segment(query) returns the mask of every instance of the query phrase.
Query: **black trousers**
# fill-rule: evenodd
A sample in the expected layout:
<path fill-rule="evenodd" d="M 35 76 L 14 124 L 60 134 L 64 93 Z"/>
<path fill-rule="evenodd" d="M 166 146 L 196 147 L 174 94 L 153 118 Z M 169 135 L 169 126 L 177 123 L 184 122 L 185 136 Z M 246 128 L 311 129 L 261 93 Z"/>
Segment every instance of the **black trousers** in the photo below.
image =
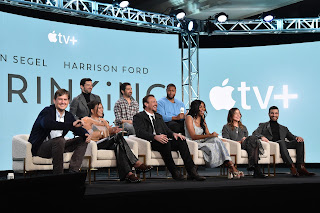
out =
<path fill-rule="evenodd" d="M 184 122 L 184 120 L 179 120 L 177 121 L 172 121 L 166 122 L 166 124 L 170 130 L 171 129 L 174 132 L 178 133 L 182 133 L 180 134 L 185 135 Z"/>
<path fill-rule="evenodd" d="M 88 144 L 80 137 L 74 138 L 69 140 L 65 140 L 63 136 L 55 138 L 54 138 L 42 143 L 37 152 L 37 155 L 44 158 L 51 158 L 53 159 L 52 164 L 53 162 L 53 174 L 62 174 L 63 172 L 63 153 L 68 152 L 73 152 L 73 154 L 71 158 L 69 167 L 69 171 L 76 172 L 78 172 L 81 166 L 86 149 Z"/>
<path fill-rule="evenodd" d="M 134 164 L 138 161 L 137 157 L 132 153 L 131 149 L 126 141 L 121 134 L 122 133 L 118 133 L 111 138 L 105 138 L 105 140 L 97 145 L 98 149 L 113 150 L 114 150 L 116 157 L 117 163 L 117 167 L 119 174 L 120 180 L 124 180 L 127 174 L 132 171 L 132 168 Z"/>
<path fill-rule="evenodd" d="M 164 161 L 166 166 L 170 172 L 171 174 L 175 174 L 178 170 L 176 166 L 172 157 L 171 151 L 179 151 L 182 158 L 184 162 L 185 167 L 189 175 L 191 171 L 195 166 L 190 154 L 190 153 L 186 140 L 181 140 L 179 137 L 177 141 L 173 138 L 172 140 L 169 140 L 169 142 L 165 144 L 163 144 L 155 140 L 151 142 L 151 146 L 153 150 L 158 151 L 159 151 Z"/>
<path fill-rule="evenodd" d="M 260 159 L 259 155 L 262 155 L 264 152 L 264 150 L 260 141 L 256 136 L 248 136 L 241 145 L 241 147 L 242 149 L 247 151 L 248 155 L 248 168 L 256 167 L 258 166 L 258 162 Z"/>
<path fill-rule="evenodd" d="M 280 153 L 283 160 L 289 167 L 293 162 L 289 154 L 288 149 L 296 149 L 296 162 L 297 164 L 301 164 L 304 163 L 304 142 L 297 142 L 297 140 L 294 140 L 287 142 L 283 140 L 278 140 L 280 141 L 275 141 L 279 144 L 280 148 Z"/>

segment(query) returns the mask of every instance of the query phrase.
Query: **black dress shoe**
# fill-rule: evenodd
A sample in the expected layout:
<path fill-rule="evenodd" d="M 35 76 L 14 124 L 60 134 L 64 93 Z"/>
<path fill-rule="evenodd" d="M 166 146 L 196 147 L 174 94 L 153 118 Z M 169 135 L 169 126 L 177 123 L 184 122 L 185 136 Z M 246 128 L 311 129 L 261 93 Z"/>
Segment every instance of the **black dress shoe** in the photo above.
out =
<path fill-rule="evenodd" d="M 197 175 L 193 176 L 188 175 L 187 179 L 190 180 L 202 181 L 206 180 L 206 177 L 201 176 Z"/>
<path fill-rule="evenodd" d="M 193 167 L 189 173 L 188 171 L 188 175 L 187 179 L 190 180 L 202 181 L 206 180 L 206 178 L 202 176 L 198 176 L 200 175 L 197 173 L 195 166 L 194 169 Z"/>
<path fill-rule="evenodd" d="M 260 168 L 261 167 L 258 166 L 254 167 L 254 171 L 253 178 L 263 178 L 261 179 L 266 178 L 268 177 L 262 173 Z"/>
<path fill-rule="evenodd" d="M 172 178 L 177 181 L 184 181 L 185 180 L 184 176 L 180 174 L 180 173 L 176 171 L 177 172 L 172 173 Z"/>

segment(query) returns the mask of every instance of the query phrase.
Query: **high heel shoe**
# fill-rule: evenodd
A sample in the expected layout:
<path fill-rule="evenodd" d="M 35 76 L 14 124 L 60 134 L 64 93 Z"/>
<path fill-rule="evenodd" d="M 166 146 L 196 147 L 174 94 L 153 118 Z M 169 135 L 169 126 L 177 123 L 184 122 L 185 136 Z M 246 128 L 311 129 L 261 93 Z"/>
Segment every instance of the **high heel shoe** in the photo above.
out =
<path fill-rule="evenodd" d="M 228 174 L 228 179 L 240 179 L 241 176 L 239 172 L 237 172 L 229 171 Z"/>

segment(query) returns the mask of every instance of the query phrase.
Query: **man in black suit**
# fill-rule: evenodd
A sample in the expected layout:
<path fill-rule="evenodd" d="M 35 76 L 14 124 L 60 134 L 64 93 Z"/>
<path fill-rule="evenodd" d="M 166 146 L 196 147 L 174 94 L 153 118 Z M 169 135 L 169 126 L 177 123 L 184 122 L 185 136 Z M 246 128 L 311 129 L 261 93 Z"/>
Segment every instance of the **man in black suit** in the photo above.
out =
<path fill-rule="evenodd" d="M 53 158 L 53 174 L 63 174 L 63 152 L 73 152 L 70 162 L 69 171 L 72 172 L 78 172 L 81 166 L 82 162 L 87 146 L 91 139 L 91 137 L 87 131 L 81 127 L 83 123 L 79 120 L 75 120 L 72 114 L 65 110 L 69 103 L 70 97 L 68 91 L 64 89 L 60 89 L 55 92 L 53 103 L 54 101 L 54 104 L 43 109 L 38 116 L 32 128 L 31 133 L 29 138 L 29 142 L 32 143 L 32 152 L 33 156 L 39 156 L 45 158 Z M 69 131 L 72 131 L 75 135 L 80 136 L 73 139 L 65 140 L 64 137 Z"/>
<path fill-rule="evenodd" d="M 261 139 L 262 141 L 269 142 L 269 140 L 278 143 L 280 147 L 280 153 L 283 160 L 290 168 L 292 175 L 296 177 L 300 175 L 312 176 L 315 173 L 311 173 L 306 170 L 304 160 L 304 139 L 301 137 L 293 135 L 288 129 L 288 128 L 282 125 L 278 124 L 277 119 L 278 121 L 279 115 L 279 110 L 277 106 L 273 106 L 269 108 L 269 113 L 270 121 L 265 123 L 260 123 L 258 128 L 254 131 L 252 135 L 254 135 Z M 296 160 L 298 171 L 297 171 L 295 166 L 289 154 L 288 149 L 296 149 Z M 289 142 L 286 142 L 285 139 L 289 139 Z"/>
<path fill-rule="evenodd" d="M 70 113 L 72 113 L 75 117 L 75 119 L 80 119 L 87 116 L 90 116 L 90 111 L 87 105 L 90 101 L 96 101 L 101 102 L 101 100 L 99 96 L 92 93 L 93 85 L 92 80 L 89 78 L 82 78 L 80 82 L 80 86 L 82 93 L 73 99 L 70 104 Z"/>
<path fill-rule="evenodd" d="M 163 120 L 160 114 L 156 113 L 157 109 L 157 101 L 153 95 L 148 95 L 143 98 L 143 105 L 144 111 L 137 113 L 133 118 L 133 124 L 137 137 L 150 141 L 152 149 L 156 151 L 159 151 L 168 169 L 171 173 L 173 178 L 176 180 L 184 180 L 184 178 L 178 171 L 171 154 L 171 151 L 179 151 L 182 158 L 190 179 L 194 179 L 200 181 L 206 180 L 205 178 L 198 175 L 196 168 L 190 154 L 190 152 L 184 136 L 173 132 L 169 129 Z"/>

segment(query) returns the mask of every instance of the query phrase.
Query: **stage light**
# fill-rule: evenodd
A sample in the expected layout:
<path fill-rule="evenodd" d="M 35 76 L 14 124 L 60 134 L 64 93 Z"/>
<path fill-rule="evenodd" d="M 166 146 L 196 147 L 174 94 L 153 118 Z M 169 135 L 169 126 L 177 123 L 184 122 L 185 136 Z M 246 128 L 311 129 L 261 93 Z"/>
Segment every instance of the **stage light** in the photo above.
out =
<path fill-rule="evenodd" d="M 130 2 L 129 4 L 129 1 L 121 1 L 119 5 L 121 8 L 125 8 L 129 6 Z"/>
<path fill-rule="evenodd" d="M 125 1 L 113 0 L 113 4 L 122 8 L 124 8 L 128 7 L 130 3 L 128 2 L 130 1 Z"/>
<path fill-rule="evenodd" d="M 185 30 L 185 31 L 190 32 L 194 32 L 199 30 L 199 25 L 196 20 L 181 20 L 180 23 L 177 24 L 177 28 L 178 27 Z"/>
<path fill-rule="evenodd" d="M 259 18 L 263 20 L 265 22 L 269 22 L 274 21 L 272 20 L 276 17 L 272 14 L 270 13 L 262 13 Z"/>
<path fill-rule="evenodd" d="M 179 9 L 177 10 L 171 10 L 170 14 L 168 15 L 175 17 L 179 20 L 181 20 L 185 18 L 186 14 L 184 11 L 185 10 Z"/>
<path fill-rule="evenodd" d="M 219 13 L 215 15 L 215 20 L 216 20 L 221 23 L 223 23 L 227 21 L 228 19 L 228 15 L 226 13 L 222 12 Z"/>
<path fill-rule="evenodd" d="M 262 19 L 266 22 L 271 22 L 274 18 L 274 16 L 269 14 L 270 15 L 267 15 Z"/>
<path fill-rule="evenodd" d="M 188 30 L 191 31 L 194 29 L 194 22 L 193 21 L 189 21 L 188 26 Z"/>

